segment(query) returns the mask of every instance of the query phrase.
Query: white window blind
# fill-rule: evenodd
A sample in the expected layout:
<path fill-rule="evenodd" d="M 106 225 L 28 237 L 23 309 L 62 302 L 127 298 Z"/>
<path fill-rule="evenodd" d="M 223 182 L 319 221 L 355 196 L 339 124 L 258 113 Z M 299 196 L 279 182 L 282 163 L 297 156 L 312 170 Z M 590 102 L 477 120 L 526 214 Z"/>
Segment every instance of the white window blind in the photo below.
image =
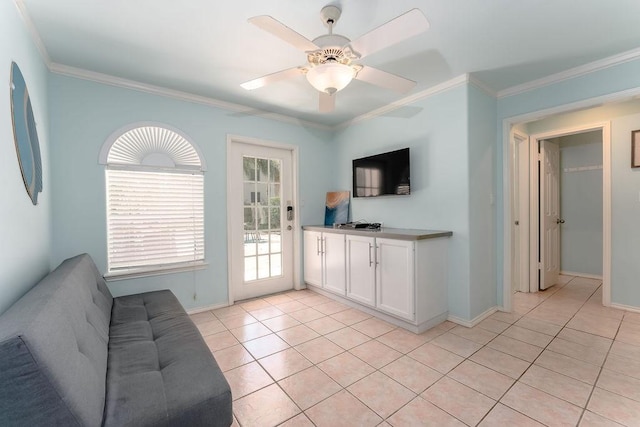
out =
<path fill-rule="evenodd" d="M 204 260 L 204 181 L 202 171 L 171 171 L 167 172 L 136 170 L 108 167 L 106 171 L 107 197 L 108 262 L 110 273 L 125 272 L 200 262 Z"/>

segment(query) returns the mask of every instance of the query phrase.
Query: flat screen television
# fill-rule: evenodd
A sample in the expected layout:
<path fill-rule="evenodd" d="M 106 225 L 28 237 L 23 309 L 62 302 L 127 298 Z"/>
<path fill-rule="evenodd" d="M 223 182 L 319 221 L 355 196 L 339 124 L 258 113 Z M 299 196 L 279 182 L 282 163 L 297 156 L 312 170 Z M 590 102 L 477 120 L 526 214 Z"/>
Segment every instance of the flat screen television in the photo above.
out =
<path fill-rule="evenodd" d="M 353 160 L 353 197 L 369 197 L 391 195 L 410 195 L 410 157 L 409 148 L 405 148 L 394 151 L 357 159 Z"/>

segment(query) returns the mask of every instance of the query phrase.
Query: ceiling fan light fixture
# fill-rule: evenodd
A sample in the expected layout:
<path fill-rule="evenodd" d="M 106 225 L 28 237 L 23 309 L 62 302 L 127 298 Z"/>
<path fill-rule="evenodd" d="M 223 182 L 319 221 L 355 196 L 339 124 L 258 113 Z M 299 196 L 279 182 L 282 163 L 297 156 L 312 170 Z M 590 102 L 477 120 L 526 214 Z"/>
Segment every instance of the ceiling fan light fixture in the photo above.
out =
<path fill-rule="evenodd" d="M 306 75 L 307 79 L 312 86 L 319 91 L 327 93 L 331 95 L 345 88 L 355 76 L 355 72 L 353 68 L 344 64 L 328 62 L 311 68 L 308 71 Z"/>

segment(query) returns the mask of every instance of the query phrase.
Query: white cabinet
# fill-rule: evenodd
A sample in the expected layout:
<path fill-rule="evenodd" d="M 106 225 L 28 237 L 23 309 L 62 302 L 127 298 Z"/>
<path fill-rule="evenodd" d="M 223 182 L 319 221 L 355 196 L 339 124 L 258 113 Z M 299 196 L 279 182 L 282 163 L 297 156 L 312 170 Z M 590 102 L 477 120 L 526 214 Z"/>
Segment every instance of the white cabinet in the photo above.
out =
<path fill-rule="evenodd" d="M 304 231 L 304 279 L 306 283 L 322 287 L 322 258 L 321 245 L 322 233 L 314 231 Z"/>
<path fill-rule="evenodd" d="M 318 292 L 331 291 L 327 295 L 418 333 L 436 325 L 448 317 L 447 279 L 447 268 L 448 238 L 452 232 L 388 229 L 383 232 L 326 229 L 322 227 L 305 227 L 304 236 L 305 257 L 304 255 L 305 282 L 319 288 Z"/>
<path fill-rule="evenodd" d="M 415 311 L 414 296 L 415 292 L 414 249 L 414 242 L 401 240 L 378 238 L 375 243 L 376 247 L 376 305 L 379 309 L 396 316 L 409 320 L 415 320 Z"/>
<path fill-rule="evenodd" d="M 323 233 L 322 239 L 323 245 L 323 288 L 341 295 L 345 295 L 345 236 L 341 234 Z"/>
<path fill-rule="evenodd" d="M 346 240 L 346 249 L 347 297 L 369 306 L 375 306 L 375 239 L 373 238 L 356 235 L 347 235 Z"/>
<path fill-rule="evenodd" d="M 356 235 L 347 235 L 347 256 L 346 260 L 347 278 L 347 296 L 359 302 L 379 309 L 393 315 L 409 320 L 414 320 L 414 243 L 410 241 L 367 237 Z"/>
<path fill-rule="evenodd" d="M 327 290 L 341 295 L 345 295 L 345 236 L 341 234 L 325 233 L 313 231 L 304 231 L 304 278 L 305 282 L 323 288 Z"/>

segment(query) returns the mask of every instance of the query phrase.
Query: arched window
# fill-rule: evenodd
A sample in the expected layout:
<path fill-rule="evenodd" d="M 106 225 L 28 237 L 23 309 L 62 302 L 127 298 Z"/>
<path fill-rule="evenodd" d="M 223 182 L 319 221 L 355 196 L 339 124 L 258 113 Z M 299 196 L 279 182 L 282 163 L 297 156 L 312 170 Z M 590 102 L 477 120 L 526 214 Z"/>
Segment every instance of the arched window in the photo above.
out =
<path fill-rule="evenodd" d="M 106 141 L 100 154 L 100 163 L 106 165 L 108 277 L 146 275 L 169 270 L 189 269 L 204 263 L 204 162 L 196 146 L 178 131 L 162 125 L 150 124 L 137 126 L 125 131 L 119 131 Z"/>

